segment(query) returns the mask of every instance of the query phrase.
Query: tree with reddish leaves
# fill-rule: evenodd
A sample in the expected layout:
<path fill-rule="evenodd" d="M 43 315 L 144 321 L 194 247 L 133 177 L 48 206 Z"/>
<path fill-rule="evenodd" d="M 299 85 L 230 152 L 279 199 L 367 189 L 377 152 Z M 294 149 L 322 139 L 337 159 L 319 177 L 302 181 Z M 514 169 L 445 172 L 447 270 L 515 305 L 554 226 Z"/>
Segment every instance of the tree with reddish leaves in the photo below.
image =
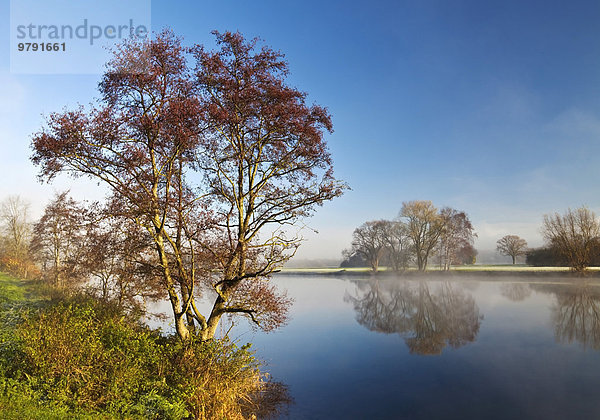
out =
<path fill-rule="evenodd" d="M 467 243 L 460 248 L 456 254 L 456 258 L 455 263 L 461 265 L 471 265 L 476 263 L 478 252 L 471 243 Z"/>
<path fill-rule="evenodd" d="M 212 285 L 218 295 L 207 323 L 208 336 L 212 336 L 221 316 L 227 313 L 243 313 L 267 326 L 276 326 L 285 319 L 281 316 L 289 300 L 264 284 L 266 278 L 293 255 L 300 241 L 297 236 L 288 234 L 282 229 L 311 214 L 315 207 L 342 194 L 346 186 L 334 178 L 331 158 L 323 137 L 324 131 L 332 131 L 331 117 L 324 107 L 306 105 L 306 94 L 286 85 L 287 65 L 281 54 L 266 47 L 257 48 L 258 40 L 247 41 L 238 33 L 215 33 L 220 50 L 208 53 L 202 46 L 195 49 L 196 64 L 195 75 L 202 102 L 203 119 L 207 124 L 203 143 L 195 164 L 207 177 L 206 194 L 211 197 L 211 206 L 216 218 L 211 242 L 201 242 L 201 246 L 212 254 L 219 267 L 219 274 Z"/>
<path fill-rule="evenodd" d="M 83 175 L 104 182 L 111 190 L 111 206 L 116 215 L 134 220 L 152 239 L 156 252 L 156 264 L 162 270 L 163 286 L 169 296 L 177 332 L 182 339 L 190 338 L 190 324 L 186 325 L 185 315 L 191 311 L 195 281 L 193 266 L 184 263 L 182 246 L 175 239 L 176 223 L 183 221 L 172 217 L 177 212 L 178 196 L 187 188 L 183 181 L 182 168 L 189 165 L 189 158 L 199 143 L 200 114 L 199 103 L 189 78 L 184 49 L 177 38 L 165 31 L 152 41 L 128 41 L 117 49 L 99 86 L 102 97 L 99 105 L 86 112 L 83 108 L 50 115 L 45 129 L 33 137 L 33 162 L 41 168 L 40 178 L 50 180 L 62 171 L 76 177 Z M 187 214 L 191 209 L 184 206 Z"/>
<path fill-rule="evenodd" d="M 314 207 L 341 194 L 345 186 L 333 178 L 330 156 L 323 139 L 323 130 L 331 131 L 331 119 L 324 108 L 305 105 L 305 95 L 284 84 L 287 66 L 280 55 L 267 48 L 255 51 L 256 41 L 246 42 L 240 34 L 216 34 L 221 51 L 208 52 L 198 45 L 193 50 L 197 63 L 193 72 L 187 63 L 188 52 L 174 35 L 167 31 L 150 41 L 129 40 L 117 49 L 100 84 L 101 104 L 89 110 L 80 109 L 50 115 L 45 128 L 34 136 L 32 161 L 41 168 L 41 179 L 50 180 L 60 172 L 100 180 L 110 187 L 109 207 L 113 215 L 133 220 L 150 238 L 155 249 L 155 265 L 161 271 L 162 284 L 171 304 L 177 333 L 185 341 L 195 334 L 206 340 L 213 337 L 223 314 L 244 314 L 268 330 L 284 321 L 289 299 L 277 294 L 266 282 L 269 275 L 291 256 L 298 245 L 298 238 L 287 238 L 278 227 L 294 224 L 300 217 L 308 216 Z M 199 284 L 211 285 L 217 295 L 212 312 L 206 317 L 198 311 L 194 299 Z"/>

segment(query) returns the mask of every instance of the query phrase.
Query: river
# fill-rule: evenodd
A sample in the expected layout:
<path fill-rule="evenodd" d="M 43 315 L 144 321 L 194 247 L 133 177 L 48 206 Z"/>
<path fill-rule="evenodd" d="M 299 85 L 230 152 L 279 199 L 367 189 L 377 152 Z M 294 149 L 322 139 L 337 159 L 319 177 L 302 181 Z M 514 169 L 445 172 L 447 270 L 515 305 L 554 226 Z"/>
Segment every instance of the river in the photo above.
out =
<path fill-rule="evenodd" d="M 600 418 L 600 401 L 597 397 L 600 381 L 600 286 L 594 282 L 584 284 L 567 277 L 530 278 L 504 277 L 391 277 L 304 275 L 278 275 L 273 280 L 295 300 L 288 325 L 272 333 L 254 332 L 247 322 L 238 318 L 228 335 L 242 343 L 250 342 L 274 380 L 287 384 L 294 402 L 280 418 L 303 419 L 555 419 L 583 419 Z M 230 325 L 224 323 L 221 333 L 229 330 Z"/>

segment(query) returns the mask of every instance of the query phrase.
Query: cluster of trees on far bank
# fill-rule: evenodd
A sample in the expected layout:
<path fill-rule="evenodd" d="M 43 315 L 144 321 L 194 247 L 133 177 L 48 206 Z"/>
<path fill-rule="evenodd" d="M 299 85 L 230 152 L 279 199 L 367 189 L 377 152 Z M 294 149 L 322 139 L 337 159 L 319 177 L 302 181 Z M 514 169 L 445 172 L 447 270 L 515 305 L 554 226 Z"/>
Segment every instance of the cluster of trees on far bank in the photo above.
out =
<path fill-rule="evenodd" d="M 468 215 L 462 211 L 447 207 L 438 210 L 431 201 L 411 201 L 403 203 L 398 219 L 368 221 L 356 229 L 353 234 L 351 247 L 343 252 L 345 258 L 341 266 L 346 267 L 368 265 L 375 273 L 381 265 L 386 265 L 396 271 L 404 270 L 414 263 L 419 271 L 425 271 L 430 260 L 434 258 L 444 270 L 449 270 L 451 265 L 462 264 L 474 264 L 477 252 L 472 246 L 476 234 Z"/>
<path fill-rule="evenodd" d="M 374 273 L 381 266 L 386 266 L 396 271 L 404 270 L 413 265 L 420 271 L 425 271 L 431 260 L 444 270 L 449 270 L 451 265 L 474 264 L 477 253 L 473 245 L 476 234 L 469 218 L 465 212 L 446 207 L 438 210 L 431 201 L 412 201 L 404 203 L 396 220 L 380 220 L 368 221 L 354 230 L 350 248 L 343 251 L 344 259 L 340 267 L 370 267 Z M 534 266 L 566 266 L 577 272 L 584 272 L 589 266 L 600 266 L 600 222 L 594 212 L 584 206 L 573 210 L 569 209 L 563 214 L 555 213 L 544 216 L 541 230 L 546 244 L 539 248 L 529 248 L 526 240 L 514 234 L 504 236 L 498 240 L 496 250 L 499 254 L 511 257 L 513 265 L 520 258 L 525 258 L 526 264 Z"/>
<path fill-rule="evenodd" d="M 543 219 L 542 232 L 546 243 L 544 247 L 527 251 L 527 263 L 536 266 L 567 266 L 577 272 L 584 272 L 589 266 L 600 266 L 600 221 L 594 212 L 586 207 L 581 207 L 576 209 L 569 209 L 562 214 L 557 213 L 545 215 Z"/>
<path fill-rule="evenodd" d="M 594 212 L 586 207 L 581 207 L 576 209 L 569 209 L 562 214 L 556 213 L 544 215 L 541 231 L 545 240 L 545 245 L 539 248 L 528 248 L 526 241 L 516 235 L 507 235 L 497 241 L 497 251 L 503 255 L 510 256 L 514 265 L 517 258 L 524 256 L 527 264 L 534 266 L 559 266 L 570 267 L 573 271 L 581 273 L 591 266 L 600 266 L 600 222 Z"/>

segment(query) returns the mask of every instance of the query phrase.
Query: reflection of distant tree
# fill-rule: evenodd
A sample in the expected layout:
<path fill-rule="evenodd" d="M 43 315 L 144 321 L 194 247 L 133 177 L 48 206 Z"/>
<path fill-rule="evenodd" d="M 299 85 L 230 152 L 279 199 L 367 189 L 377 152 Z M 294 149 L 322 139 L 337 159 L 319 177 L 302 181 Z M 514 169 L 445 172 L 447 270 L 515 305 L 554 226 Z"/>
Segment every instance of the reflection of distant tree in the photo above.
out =
<path fill-rule="evenodd" d="M 551 309 L 556 341 L 566 343 L 579 342 L 585 348 L 592 348 L 600 351 L 600 287 L 589 284 L 585 282 L 580 283 L 572 285 L 542 284 L 538 285 L 532 284 L 531 287 L 537 291 L 554 294 L 557 300 Z"/>
<path fill-rule="evenodd" d="M 414 305 L 412 303 L 414 300 L 413 291 L 407 288 L 405 283 L 393 290 L 384 290 L 379 281 L 369 282 L 369 287 L 363 292 L 362 296 L 358 297 L 347 296 L 346 299 L 352 302 L 357 315 L 357 321 L 362 325 L 372 331 L 388 333 L 391 332 L 403 332 L 408 329 L 405 320 L 411 317 L 411 314 L 407 312 L 412 310 Z"/>
<path fill-rule="evenodd" d="M 553 319 L 555 327 L 555 336 L 558 341 L 570 343 L 576 341 L 582 344 L 584 348 L 589 347 L 598 350 L 600 349 L 600 298 L 596 289 L 590 286 L 580 285 L 568 289 L 565 293 L 556 295 L 557 302 L 553 309 Z"/>
<path fill-rule="evenodd" d="M 459 289 L 449 282 L 441 282 L 432 294 L 426 281 L 411 284 L 405 281 L 391 285 L 375 281 L 370 283 L 367 289 L 357 293 L 357 296 L 349 296 L 345 298 L 353 304 L 358 322 L 370 330 L 385 333 L 398 333 L 403 336 L 411 353 L 424 354 L 440 354 L 446 345 L 457 348 L 474 341 L 478 333 L 482 317 L 472 296 Z"/>
<path fill-rule="evenodd" d="M 409 348 L 411 353 L 424 354 L 441 354 L 442 350 L 445 346 L 445 328 L 444 315 L 439 305 L 436 304 L 435 297 L 430 294 L 427 284 L 423 282 L 419 282 L 418 293 L 418 299 L 415 303 L 415 313 L 411 320 L 412 334 L 405 338 L 406 343 Z"/>
<path fill-rule="evenodd" d="M 527 283 L 503 283 L 500 287 L 501 294 L 506 297 L 510 300 L 516 302 L 522 301 L 529 297 L 532 293 L 531 289 Z"/>

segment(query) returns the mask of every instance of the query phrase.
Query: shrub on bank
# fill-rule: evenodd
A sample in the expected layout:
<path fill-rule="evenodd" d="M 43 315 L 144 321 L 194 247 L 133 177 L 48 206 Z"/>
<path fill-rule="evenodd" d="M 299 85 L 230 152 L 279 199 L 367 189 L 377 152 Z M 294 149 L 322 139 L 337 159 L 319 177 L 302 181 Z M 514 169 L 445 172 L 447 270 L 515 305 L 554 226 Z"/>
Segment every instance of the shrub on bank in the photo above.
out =
<path fill-rule="evenodd" d="M 207 343 L 196 341 L 185 345 L 174 337 L 166 337 L 142 324 L 116 307 L 89 298 L 78 296 L 47 304 L 35 310 L 23 311 L 15 326 L 4 325 L 0 350 L 0 409 L 10 412 L 15 410 L 15 418 L 19 417 L 19 406 L 23 407 L 22 415 L 31 410 L 51 410 L 40 417 L 49 418 L 84 418 L 91 413 L 96 413 L 98 418 L 213 419 L 218 418 L 237 419 L 248 418 L 262 408 L 258 404 L 269 384 L 259 369 L 259 363 L 247 346 L 240 347 L 227 340 L 214 340 Z M 22 401 L 17 406 L 13 401 Z"/>

